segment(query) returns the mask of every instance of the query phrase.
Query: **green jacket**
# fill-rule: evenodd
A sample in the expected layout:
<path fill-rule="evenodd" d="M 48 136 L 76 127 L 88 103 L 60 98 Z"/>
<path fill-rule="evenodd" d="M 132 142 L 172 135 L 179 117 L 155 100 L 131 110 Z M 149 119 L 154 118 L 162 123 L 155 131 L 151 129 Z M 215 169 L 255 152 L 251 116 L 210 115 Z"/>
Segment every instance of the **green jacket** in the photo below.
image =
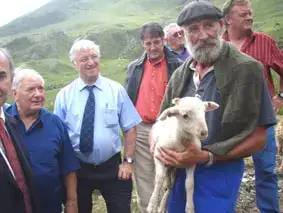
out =
<path fill-rule="evenodd" d="M 254 131 L 258 124 L 261 102 L 261 96 L 264 84 L 263 67 L 261 64 L 254 59 L 242 53 L 229 43 L 223 41 L 222 51 L 214 66 L 217 87 L 220 92 L 221 127 L 222 129 L 218 141 L 210 145 L 205 145 L 203 148 L 208 150 L 217 155 L 225 155 L 241 142 Z M 193 60 L 188 60 L 174 72 L 169 82 L 160 108 L 160 112 L 171 106 L 172 99 L 176 97 L 182 97 L 189 81 L 192 76 L 193 72 L 189 67 Z"/>

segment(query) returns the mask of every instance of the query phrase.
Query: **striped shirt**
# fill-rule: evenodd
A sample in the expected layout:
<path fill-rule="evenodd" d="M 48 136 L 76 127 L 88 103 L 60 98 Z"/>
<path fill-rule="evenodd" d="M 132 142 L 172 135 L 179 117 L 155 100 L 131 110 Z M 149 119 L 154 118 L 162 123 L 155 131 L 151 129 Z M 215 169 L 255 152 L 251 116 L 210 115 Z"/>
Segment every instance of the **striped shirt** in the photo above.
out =
<path fill-rule="evenodd" d="M 283 55 L 282 51 L 278 48 L 273 38 L 263 33 L 259 32 L 252 32 L 252 33 L 246 40 L 242 46 L 240 50 L 241 51 L 246 54 L 254 58 L 263 64 L 264 68 L 264 74 L 267 81 L 269 92 L 272 98 L 275 92 L 274 85 L 274 83 L 271 74 L 271 69 L 272 69 L 279 75 L 283 77 Z M 222 37 L 224 40 L 229 41 L 228 32 L 224 33 Z"/>

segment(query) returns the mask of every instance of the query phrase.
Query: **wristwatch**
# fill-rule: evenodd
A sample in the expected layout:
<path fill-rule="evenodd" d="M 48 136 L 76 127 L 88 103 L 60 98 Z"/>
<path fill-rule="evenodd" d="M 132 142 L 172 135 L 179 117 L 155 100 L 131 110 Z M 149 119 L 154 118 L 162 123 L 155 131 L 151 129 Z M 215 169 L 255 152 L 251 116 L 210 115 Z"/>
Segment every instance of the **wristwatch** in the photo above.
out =
<path fill-rule="evenodd" d="M 133 164 L 134 161 L 133 158 L 129 157 L 125 157 L 124 160 L 124 162 L 127 162 L 129 164 Z"/>
<path fill-rule="evenodd" d="M 208 151 L 209 157 L 209 159 L 208 162 L 204 165 L 208 167 L 211 166 L 214 162 L 214 157 L 213 153 Z"/>
<path fill-rule="evenodd" d="M 279 97 L 283 99 L 283 92 L 279 92 L 278 95 Z"/>

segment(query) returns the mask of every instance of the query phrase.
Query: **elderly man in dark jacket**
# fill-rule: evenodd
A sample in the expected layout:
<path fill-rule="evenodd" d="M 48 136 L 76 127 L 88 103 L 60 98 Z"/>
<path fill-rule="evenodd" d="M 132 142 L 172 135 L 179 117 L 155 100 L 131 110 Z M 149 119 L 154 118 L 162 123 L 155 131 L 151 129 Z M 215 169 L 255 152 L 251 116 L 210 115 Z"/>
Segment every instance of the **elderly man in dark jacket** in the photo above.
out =
<path fill-rule="evenodd" d="M 9 53 L 4 49 L 0 48 L 0 212 L 7 213 L 40 213 L 41 211 L 38 204 L 37 197 L 35 194 L 35 190 L 34 181 L 30 165 L 19 134 L 16 122 L 13 118 L 4 113 L 3 108 L 9 92 L 11 88 L 11 82 L 12 80 L 14 67 Z"/>
<path fill-rule="evenodd" d="M 182 61 L 165 46 L 164 33 L 162 27 L 156 23 L 147 23 L 142 26 L 140 36 L 145 51 L 142 56 L 135 60 L 128 66 L 126 82 L 126 89 L 131 99 L 140 115 L 143 120 L 143 122 L 137 126 L 137 133 L 136 150 L 134 162 L 134 174 L 137 190 L 139 205 L 142 213 L 145 213 L 153 188 L 155 171 L 153 158 L 151 157 L 148 141 L 148 134 L 157 117 L 162 99 L 168 82 L 174 70 L 182 64 Z"/>

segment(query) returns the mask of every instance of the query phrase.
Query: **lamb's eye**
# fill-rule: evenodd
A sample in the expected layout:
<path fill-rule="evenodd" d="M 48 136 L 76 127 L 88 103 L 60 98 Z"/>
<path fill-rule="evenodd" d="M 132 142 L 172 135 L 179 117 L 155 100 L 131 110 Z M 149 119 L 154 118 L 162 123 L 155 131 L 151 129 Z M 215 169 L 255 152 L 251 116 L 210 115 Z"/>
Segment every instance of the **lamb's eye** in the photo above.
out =
<path fill-rule="evenodd" d="M 188 114 L 184 114 L 183 117 L 185 119 L 186 119 L 190 116 Z"/>

